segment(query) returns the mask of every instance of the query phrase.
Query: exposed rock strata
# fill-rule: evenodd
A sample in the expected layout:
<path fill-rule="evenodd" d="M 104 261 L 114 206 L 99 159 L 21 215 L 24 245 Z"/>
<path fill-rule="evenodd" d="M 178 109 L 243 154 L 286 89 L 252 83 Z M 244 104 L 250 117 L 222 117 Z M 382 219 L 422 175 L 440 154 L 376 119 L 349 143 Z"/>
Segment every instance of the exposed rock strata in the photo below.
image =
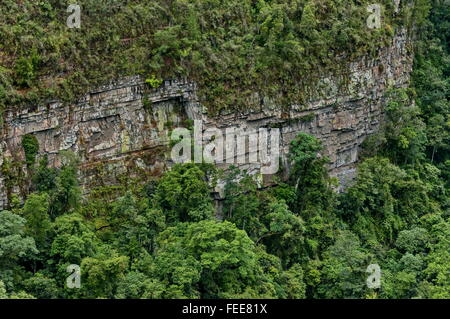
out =
<path fill-rule="evenodd" d="M 281 127 L 281 145 L 284 162 L 290 141 L 301 131 L 313 134 L 322 140 L 326 148 L 326 154 L 331 159 L 330 172 L 344 183 L 353 178 L 360 145 L 366 137 L 376 131 L 382 118 L 383 95 L 390 86 L 402 87 L 408 85 L 412 64 L 410 45 L 406 32 L 402 32 L 395 37 L 391 46 L 380 49 L 377 58 L 365 58 L 348 65 L 350 80 L 347 90 L 339 89 L 336 78 L 323 76 L 317 88 L 317 96 L 304 105 L 293 105 L 289 112 L 283 111 L 273 103 L 266 101 L 260 111 L 250 111 L 246 114 L 228 114 L 213 119 L 208 116 L 198 101 L 195 84 L 186 80 L 166 80 L 159 89 L 146 93 L 144 81 L 138 77 L 125 78 L 91 92 L 75 104 L 67 105 L 55 102 L 32 109 L 6 112 L 0 142 L 0 165 L 6 157 L 23 161 L 24 155 L 21 143 L 23 134 L 34 134 L 40 143 L 40 154 L 48 154 L 51 165 L 59 165 L 60 158 L 58 154 L 61 150 L 72 150 L 81 158 L 81 177 L 84 185 L 96 185 L 115 182 L 120 175 L 131 176 L 141 174 L 158 175 L 171 164 L 167 155 L 170 144 L 169 135 L 173 127 L 186 125 L 195 119 L 202 119 L 204 128 L 217 127 L 223 129 L 232 127 L 243 128 Z M 0 176 L 0 209 L 7 201 L 7 192 L 20 192 L 19 185 L 6 189 L 5 176 Z M 258 170 L 258 165 L 240 165 L 243 169 Z"/>

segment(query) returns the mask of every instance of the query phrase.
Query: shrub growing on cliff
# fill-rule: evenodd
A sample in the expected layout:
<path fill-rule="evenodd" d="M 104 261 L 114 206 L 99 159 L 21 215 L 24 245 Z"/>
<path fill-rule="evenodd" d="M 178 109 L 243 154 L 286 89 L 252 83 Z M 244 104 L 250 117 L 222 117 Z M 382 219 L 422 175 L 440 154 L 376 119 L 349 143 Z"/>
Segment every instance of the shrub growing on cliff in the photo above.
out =
<path fill-rule="evenodd" d="M 153 76 L 149 78 L 144 81 L 153 88 L 159 88 L 163 82 L 163 80 L 159 79 L 157 79 L 155 75 L 151 75 Z"/>
<path fill-rule="evenodd" d="M 32 167 L 35 163 L 36 157 L 38 153 L 39 149 L 39 144 L 37 139 L 34 135 L 28 134 L 27 134 L 22 137 L 22 145 L 25 155 L 25 160 L 28 167 Z"/>
<path fill-rule="evenodd" d="M 34 67 L 30 58 L 22 57 L 16 63 L 15 68 L 16 78 L 16 82 L 18 86 L 23 88 L 30 87 L 36 76 Z"/>
<path fill-rule="evenodd" d="M 210 195 L 210 190 L 207 182 L 205 173 L 195 164 L 177 164 L 161 179 L 153 196 L 154 201 L 156 206 L 164 211 L 168 224 L 173 224 L 179 222 L 194 222 L 213 218 L 213 211 L 212 199 Z"/>

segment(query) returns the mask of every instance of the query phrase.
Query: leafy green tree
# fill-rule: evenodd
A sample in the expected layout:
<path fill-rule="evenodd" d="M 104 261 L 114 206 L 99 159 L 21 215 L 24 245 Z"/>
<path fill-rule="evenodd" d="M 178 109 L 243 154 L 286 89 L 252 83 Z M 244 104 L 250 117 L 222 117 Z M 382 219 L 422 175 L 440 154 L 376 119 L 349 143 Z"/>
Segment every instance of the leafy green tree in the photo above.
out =
<path fill-rule="evenodd" d="M 304 273 L 302 268 L 300 264 L 296 264 L 282 274 L 283 285 L 285 289 L 286 293 L 285 298 L 290 299 L 304 299 L 306 294 L 306 285 L 304 281 Z"/>
<path fill-rule="evenodd" d="M 384 122 L 379 132 L 365 141 L 363 145 L 364 148 L 363 157 L 372 156 L 383 156 L 389 158 L 395 164 L 400 165 L 411 164 L 415 165 L 425 159 L 425 152 L 428 141 L 426 131 L 426 127 L 421 117 L 421 111 L 413 102 L 411 89 L 391 89 L 386 95 L 387 102 L 384 108 L 385 114 Z"/>
<path fill-rule="evenodd" d="M 13 293 L 10 295 L 8 295 L 6 289 L 5 290 L 5 285 L 0 279 L 0 299 L 35 299 L 35 297 L 23 291 L 21 291 L 17 293 Z"/>
<path fill-rule="evenodd" d="M 62 153 L 63 159 L 63 164 L 55 180 L 55 187 L 51 194 L 50 215 L 54 218 L 63 214 L 72 212 L 79 206 L 81 194 L 78 182 L 78 160 L 74 153 L 67 152 Z"/>
<path fill-rule="evenodd" d="M 32 295 L 39 299 L 50 299 L 59 298 L 60 294 L 55 278 L 50 278 L 42 273 L 36 273 L 34 276 L 29 278 L 24 281 L 23 285 L 26 291 Z"/>
<path fill-rule="evenodd" d="M 426 124 L 426 130 L 428 138 L 427 149 L 428 158 L 433 162 L 442 163 L 449 159 L 450 140 L 449 136 L 450 128 L 449 122 L 450 106 L 449 98 L 450 86 L 449 78 L 450 70 L 450 53 L 448 48 L 449 36 L 448 20 L 449 12 L 447 1 L 433 1 L 433 8 L 429 17 L 429 22 L 426 28 L 422 28 L 419 40 L 416 44 L 417 49 L 412 76 L 413 84 L 416 94 L 416 102 L 422 113 L 423 120 Z"/>
<path fill-rule="evenodd" d="M 424 157 L 425 146 L 427 142 L 427 138 L 423 121 L 419 118 L 420 111 L 417 107 L 411 106 L 412 102 L 406 90 L 399 89 L 390 92 L 388 96 L 388 104 L 385 106 L 386 120 L 384 131 L 386 142 L 385 149 L 380 152 L 385 151 L 394 162 L 399 164 L 406 163 L 414 163 L 423 159 Z"/>
<path fill-rule="evenodd" d="M 225 219 L 233 223 L 240 229 L 244 230 L 255 243 L 260 244 L 264 244 L 269 253 L 273 254 L 281 258 L 284 266 L 297 262 L 301 259 L 304 252 L 304 223 L 302 219 L 291 211 L 284 200 L 278 200 L 272 195 L 270 191 L 259 190 L 255 177 L 235 170 L 226 177 L 225 198 L 222 212 Z"/>
<path fill-rule="evenodd" d="M 55 180 L 58 173 L 56 169 L 48 167 L 48 156 L 46 155 L 41 158 L 39 165 L 34 174 L 32 178 L 32 183 L 33 189 L 39 192 L 49 191 L 54 189 L 56 185 L 55 184 Z"/>
<path fill-rule="evenodd" d="M 26 233 L 34 238 L 35 241 L 38 248 L 48 248 L 48 237 L 51 231 L 51 222 L 48 214 L 49 206 L 49 195 L 46 193 L 39 194 L 35 193 L 30 195 L 27 199 L 20 213 L 26 220 Z"/>
<path fill-rule="evenodd" d="M 31 252 L 37 253 L 35 246 L 35 242 L 33 238 L 26 235 L 25 231 L 26 227 L 26 220 L 21 217 L 6 211 L 2 211 L 0 214 L 0 226 L 1 260 L 1 265 L 5 265 L 26 255 Z"/>
<path fill-rule="evenodd" d="M 399 259 L 393 259 L 389 260 L 388 267 L 383 267 L 381 281 L 382 279 L 380 297 L 384 298 L 397 299 L 415 298 L 418 297 L 418 292 L 420 288 L 420 284 L 424 265 L 424 261 L 422 255 L 414 255 L 410 253 L 406 253 Z"/>
<path fill-rule="evenodd" d="M 269 204 L 266 215 L 261 218 L 266 226 L 267 224 L 267 232 L 263 234 L 257 241 L 263 243 L 267 248 L 268 252 L 281 258 L 283 265 L 289 265 L 303 260 L 306 254 L 305 247 L 305 228 L 303 220 L 298 216 L 292 213 L 284 202 L 274 202 Z"/>
<path fill-rule="evenodd" d="M 2 211 L 0 214 L 0 280 L 4 282 L 8 288 L 13 286 L 13 272 L 19 268 L 18 262 L 23 258 L 38 253 L 34 239 L 31 237 L 26 235 L 25 228 L 26 230 L 26 220 L 19 216 L 8 211 Z"/>
<path fill-rule="evenodd" d="M 429 254 L 425 257 L 426 267 L 424 271 L 425 275 L 425 280 L 423 297 L 432 298 L 443 298 L 447 299 L 450 298 L 450 229 L 450 225 L 449 216 L 445 221 L 441 218 L 433 216 L 434 220 L 429 224 L 432 241 Z"/>
<path fill-rule="evenodd" d="M 239 228 L 243 230 L 255 241 L 265 235 L 268 231 L 267 227 L 262 220 L 262 216 L 267 213 L 266 206 L 270 200 L 265 193 L 259 191 L 257 182 L 254 177 L 245 173 L 241 173 L 238 169 L 234 169 L 226 177 L 224 193 L 225 193 L 225 198 L 222 212 L 224 219 L 233 223 Z"/>
<path fill-rule="evenodd" d="M 177 164 L 168 172 L 160 180 L 154 195 L 155 205 L 165 213 L 167 222 L 170 226 L 178 222 L 191 222 L 200 221 L 206 219 L 211 219 L 213 216 L 213 210 L 212 199 L 210 195 L 210 189 L 208 185 L 205 173 L 195 164 Z"/>
<path fill-rule="evenodd" d="M 53 257 L 62 263 L 73 264 L 80 264 L 82 259 L 85 257 L 94 255 L 99 244 L 94 232 L 94 227 L 86 222 L 83 217 L 77 214 L 69 214 L 58 217 L 54 222 L 55 237 L 52 243 L 50 252 Z"/>
<path fill-rule="evenodd" d="M 50 256 L 49 251 L 53 236 L 53 226 L 48 213 L 49 209 L 49 195 L 46 193 L 32 193 L 27 199 L 23 207 L 17 212 L 26 219 L 25 230 L 26 234 L 34 238 L 36 246 L 40 253 L 29 256 L 27 262 L 31 267 L 32 272 L 36 272 L 38 268 L 49 260 Z"/>
<path fill-rule="evenodd" d="M 88 298 L 100 297 L 103 298 L 113 298 L 116 293 L 118 283 L 124 278 L 129 265 L 129 258 L 126 256 L 120 256 L 115 252 L 108 248 L 101 250 L 96 256 L 84 258 L 81 263 L 81 269 L 83 284 L 82 290 L 84 295 Z"/>
<path fill-rule="evenodd" d="M 291 143 L 289 153 L 289 158 L 291 162 L 290 181 L 291 185 L 295 187 L 296 195 L 296 199 L 293 205 L 292 210 L 300 216 L 305 222 L 305 237 L 307 237 L 306 243 L 311 256 L 317 256 L 319 251 L 332 243 L 334 236 L 335 218 L 332 213 L 333 207 L 335 204 L 335 195 L 332 189 L 333 180 L 329 178 L 326 166 L 328 159 L 319 154 L 323 149 L 321 142 L 316 138 L 305 133 L 300 133 Z"/>
<path fill-rule="evenodd" d="M 413 228 L 413 229 L 400 232 L 398 236 L 395 244 L 398 249 L 410 253 L 415 253 L 424 252 L 427 247 L 430 240 L 429 235 L 426 229 L 418 227 Z"/>
<path fill-rule="evenodd" d="M 0 299 L 7 299 L 8 295 L 7 297 L 5 285 L 2 280 L 1 282 L 0 280 Z"/>
<path fill-rule="evenodd" d="M 410 170 L 406 171 L 392 164 L 388 159 L 378 158 L 372 158 L 360 164 L 355 185 L 349 188 L 347 193 L 341 197 L 341 213 L 344 220 L 348 222 L 363 241 L 367 241 L 376 246 L 379 243 L 393 243 L 399 232 L 403 230 L 409 225 L 417 225 L 418 218 L 434 210 L 439 210 L 430 195 L 430 187 L 415 172 Z"/>
<path fill-rule="evenodd" d="M 228 222 L 203 221 L 192 224 L 179 224 L 175 227 L 169 228 L 161 234 L 158 240 L 159 247 L 155 256 L 156 269 L 154 274 L 169 287 L 164 297 L 180 297 L 225 298 L 238 297 L 243 295 L 257 297 L 265 296 L 269 297 L 273 288 L 269 287 L 261 282 L 263 270 L 258 261 L 258 253 L 253 242 L 244 231 L 238 229 L 232 224 Z"/>
<path fill-rule="evenodd" d="M 162 297 L 165 290 L 165 285 L 164 285 L 156 279 L 149 278 L 144 274 L 140 272 L 129 272 L 118 284 L 117 292 L 115 297 L 121 299 L 159 299 Z"/>
<path fill-rule="evenodd" d="M 347 231 L 343 231 L 338 236 L 334 245 L 330 246 L 324 253 L 323 266 L 321 270 L 321 280 L 316 291 L 318 295 L 325 298 L 363 298 L 367 290 L 366 282 L 367 276 L 366 269 L 371 263 L 371 254 L 360 246 L 361 244 L 357 236 Z"/>
<path fill-rule="evenodd" d="M 118 250 L 128 256 L 133 260 L 141 253 L 142 249 L 153 252 L 156 237 L 160 232 L 166 228 L 165 220 L 165 216 L 162 211 L 148 207 L 146 201 L 140 201 L 130 193 L 128 192 L 124 197 L 120 198 L 115 202 L 111 216 L 111 224 L 114 229 L 116 246 Z"/>

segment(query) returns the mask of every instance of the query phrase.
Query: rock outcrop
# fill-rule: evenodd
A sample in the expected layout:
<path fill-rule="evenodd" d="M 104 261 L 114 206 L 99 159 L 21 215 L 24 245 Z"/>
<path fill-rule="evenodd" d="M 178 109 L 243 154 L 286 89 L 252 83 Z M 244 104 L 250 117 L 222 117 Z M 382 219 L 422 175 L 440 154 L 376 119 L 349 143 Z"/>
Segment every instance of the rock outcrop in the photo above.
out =
<path fill-rule="evenodd" d="M 176 126 L 190 126 L 193 120 L 202 120 L 204 129 L 216 127 L 224 130 L 231 127 L 246 128 L 276 127 L 281 129 L 281 143 L 282 159 L 286 163 L 285 157 L 291 140 L 301 131 L 315 135 L 323 141 L 330 161 L 330 173 L 339 178 L 344 185 L 353 178 L 358 157 L 359 147 L 366 137 L 376 131 L 382 119 L 383 98 L 388 87 L 403 87 L 408 85 L 412 64 L 411 44 L 406 32 L 402 31 L 395 36 L 391 45 L 380 49 L 376 58 L 367 57 L 348 64 L 348 83 L 344 90 L 333 76 L 322 76 L 317 87 L 317 94 L 304 105 L 294 105 L 287 111 L 277 107 L 276 102 L 265 101 L 260 110 L 253 110 L 240 114 L 232 113 L 210 118 L 198 100 L 195 83 L 184 80 L 166 80 L 160 88 L 149 91 L 142 78 L 136 76 L 122 79 L 91 92 L 73 105 L 64 105 L 56 101 L 32 108 L 6 112 L 0 140 L 0 165 L 4 160 L 24 161 L 24 151 L 20 142 L 25 134 L 33 134 L 39 142 L 39 155 L 47 154 L 51 165 L 59 166 L 61 158 L 58 154 L 61 150 L 71 150 L 81 158 L 81 184 L 91 186 L 114 183 L 122 177 L 143 176 L 157 176 L 170 165 L 170 132 Z M 0 178 L 0 209 L 8 202 L 7 194 L 20 193 L 21 183 L 6 183 L 4 173 Z M 240 168 L 258 171 L 258 164 L 242 164 Z M 26 176 L 26 165 L 21 170 Z"/>

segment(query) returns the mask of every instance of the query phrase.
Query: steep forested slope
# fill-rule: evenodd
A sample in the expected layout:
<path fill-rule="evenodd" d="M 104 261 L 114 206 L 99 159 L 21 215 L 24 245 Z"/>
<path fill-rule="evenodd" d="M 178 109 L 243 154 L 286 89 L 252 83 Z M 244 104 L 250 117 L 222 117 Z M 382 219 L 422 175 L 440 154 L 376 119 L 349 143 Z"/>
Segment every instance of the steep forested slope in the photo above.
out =
<path fill-rule="evenodd" d="M 403 4 L 399 13 L 395 15 L 395 1 L 389 0 L 378 1 L 383 7 L 381 29 L 369 29 L 365 23 L 369 15 L 367 8 L 371 1 L 311 0 L 253 0 L 209 1 L 159 0 L 153 1 L 81 0 L 81 29 L 71 29 L 66 26 L 67 4 L 57 0 L 39 1 L 25 1 L 3 0 L 0 10 L 0 96 L 4 96 L 3 107 L 43 102 L 57 98 L 67 101 L 73 100 L 88 89 L 123 75 L 141 74 L 148 78 L 149 86 L 159 86 L 161 79 L 186 76 L 199 83 L 203 101 L 213 113 L 226 108 L 239 109 L 252 105 L 253 93 L 258 92 L 277 98 L 279 105 L 302 101 L 314 87 L 314 80 L 325 71 L 346 72 L 339 66 L 357 56 L 370 55 L 385 44 L 400 26 L 410 28 L 421 23 L 428 7 L 427 0 L 415 0 L 413 6 Z"/>
<path fill-rule="evenodd" d="M 44 157 L 33 171 L 32 193 L 24 203 L 14 199 L 7 211 L 0 212 L 0 298 L 358 298 L 450 298 L 450 224 L 449 91 L 450 57 L 448 44 L 450 7 L 447 1 L 433 1 L 432 11 L 419 29 L 413 82 L 410 88 L 391 90 L 386 98 L 385 121 L 379 132 L 366 141 L 356 181 L 345 193 L 337 194 L 333 189 L 336 181 L 328 176 L 321 143 L 309 134 L 299 134 L 290 147 L 292 169 L 288 181 L 270 189 L 261 190 L 253 177 L 238 171 L 228 172 L 221 221 L 217 220 L 209 189 L 218 171 L 210 165 L 178 164 L 159 180 L 148 181 L 146 185 L 108 186 L 92 189 L 88 198 L 83 198 L 77 180 L 77 158 L 68 152 L 61 169 L 49 168 Z M 166 29 L 133 20 L 134 29 L 127 24 L 111 25 L 111 32 L 94 33 L 77 43 L 82 47 L 89 41 L 100 44 L 103 37 L 111 36 L 112 46 L 86 47 L 84 52 L 73 49 L 71 57 L 62 49 L 53 55 L 44 46 L 57 40 L 54 33 L 48 31 L 42 47 L 25 52 L 25 44 L 34 38 L 10 36 L 8 42 L 2 43 L 2 66 L 3 103 L 24 102 L 18 95 L 38 93 L 43 78 L 54 71 L 48 63 L 59 61 L 61 83 L 83 83 L 74 80 L 96 77 L 97 72 L 136 72 L 145 66 L 154 81 L 172 71 L 200 78 L 203 72 L 217 72 L 221 67 L 238 66 L 236 52 L 252 52 L 255 56 L 251 67 L 275 70 L 265 85 L 256 74 L 248 84 L 240 83 L 239 89 L 276 85 L 290 73 L 286 70 L 308 70 L 308 63 L 332 63 L 319 52 L 333 46 L 341 47 L 365 38 L 365 31 L 352 31 L 349 39 L 332 36 L 334 30 L 350 28 L 353 15 L 336 9 L 353 5 L 352 1 L 290 1 L 229 1 L 229 6 L 213 1 L 170 1 L 144 6 L 138 1 L 130 2 L 128 18 L 161 13 Z M 262 12 L 279 17 L 283 23 L 266 22 L 279 33 L 265 39 L 263 28 L 249 40 L 253 49 L 231 46 L 244 27 L 252 31 L 252 21 L 235 18 L 249 13 L 266 17 Z M 337 26 L 318 21 L 318 33 L 289 22 L 299 6 L 305 11 L 308 3 L 327 18 L 341 13 L 350 20 L 331 19 Z M 207 28 L 200 31 L 198 42 L 190 46 L 181 40 L 174 49 L 166 44 L 171 32 L 190 32 L 206 25 L 223 37 L 237 35 L 226 40 L 208 35 Z M 228 49 L 218 55 L 224 64 L 211 65 L 212 53 L 198 67 L 195 60 L 205 42 L 206 51 L 214 41 Z M 66 287 L 67 267 L 72 264 L 81 266 L 82 284 L 78 290 Z M 381 288 L 368 288 L 366 269 L 372 263 L 381 267 Z M 44 57 L 44 52 L 50 53 L 25 82 L 20 82 L 21 66 L 29 67 L 34 54 Z M 122 53 L 136 58 L 123 60 L 123 55 L 110 55 L 128 31 L 130 49 Z M 57 2 L 47 1 L 30 6 L 49 13 L 46 21 L 52 21 Z M 103 70 L 93 67 L 101 53 L 124 64 L 106 63 Z M 232 71 L 228 79 L 213 80 L 209 90 L 238 80 Z M 73 65 L 84 60 L 77 53 L 86 52 L 86 70 L 75 75 Z M 2 35 L 23 32 L 19 24 L 2 27 Z M 141 41 L 150 41 L 153 55 L 139 51 Z M 209 15 L 192 17 L 200 12 L 196 6 L 214 6 Z M 192 29 L 177 27 L 177 18 L 192 22 Z M 191 14 L 176 14 L 176 6 L 192 7 Z M 311 56 L 309 60 L 287 58 L 294 52 Z M 313 33 L 292 38 L 286 30 Z M 25 2 L 8 6 L 22 9 L 27 17 L 34 11 L 24 11 Z M 322 43 L 318 40 L 328 32 L 335 40 Z M 300 46 L 290 53 L 286 53 L 286 43 Z M 111 14 L 121 15 L 117 7 L 111 6 Z M 33 147 L 33 140 L 24 142 L 24 147 Z M 29 24 L 38 20 L 26 18 L 23 23 Z M 237 28 L 233 21 L 247 22 Z M 258 65 L 263 57 L 271 60 Z"/>

